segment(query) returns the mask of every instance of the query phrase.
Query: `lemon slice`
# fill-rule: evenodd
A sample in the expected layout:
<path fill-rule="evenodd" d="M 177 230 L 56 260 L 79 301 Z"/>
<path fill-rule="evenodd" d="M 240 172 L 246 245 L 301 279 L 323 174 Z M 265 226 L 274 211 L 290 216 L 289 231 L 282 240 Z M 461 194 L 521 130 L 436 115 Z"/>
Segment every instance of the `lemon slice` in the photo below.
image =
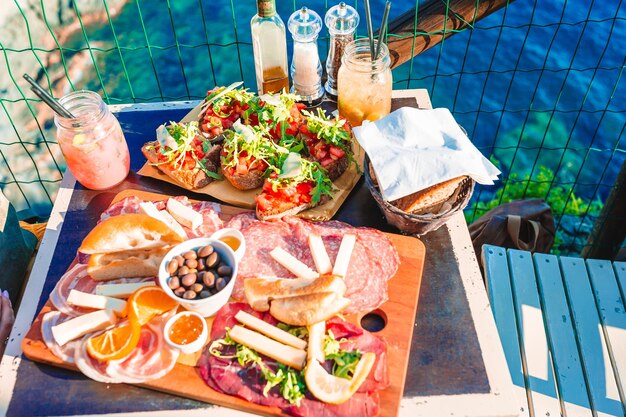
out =
<path fill-rule="evenodd" d="M 373 352 L 366 352 L 361 357 L 355 368 L 354 377 L 350 380 L 334 376 L 328 373 L 317 360 L 313 360 L 309 361 L 305 374 L 305 381 L 310 392 L 319 400 L 326 403 L 336 404 L 340 404 L 348 400 L 358 389 L 367 377 L 375 362 L 376 356 Z"/>

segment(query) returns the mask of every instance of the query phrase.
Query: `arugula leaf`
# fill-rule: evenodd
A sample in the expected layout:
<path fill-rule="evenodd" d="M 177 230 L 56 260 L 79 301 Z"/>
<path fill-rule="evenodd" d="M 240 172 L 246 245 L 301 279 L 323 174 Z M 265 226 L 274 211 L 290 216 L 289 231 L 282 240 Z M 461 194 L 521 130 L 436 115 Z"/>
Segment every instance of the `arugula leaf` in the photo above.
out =
<path fill-rule="evenodd" d="M 339 377 L 347 379 L 351 379 L 354 374 L 354 370 L 362 355 L 360 351 L 356 350 L 352 351 L 345 351 L 340 348 L 341 341 L 336 340 L 331 330 L 329 330 L 327 335 L 325 336 L 323 349 L 326 360 L 333 360 L 332 374 Z"/>
<path fill-rule="evenodd" d="M 315 184 L 311 192 L 312 204 L 315 205 L 319 203 L 323 195 L 327 195 L 332 198 L 334 187 L 332 182 L 329 178 L 326 170 L 317 162 L 301 158 L 301 169 L 298 175 L 287 177 L 279 177 L 274 178 L 270 177 L 267 179 L 275 192 L 280 188 L 294 187 L 298 184 L 313 181 Z M 275 166 L 282 166 L 288 155 L 289 154 L 281 154 L 278 162 Z M 274 172 L 280 173 L 280 170 L 275 169 Z"/>

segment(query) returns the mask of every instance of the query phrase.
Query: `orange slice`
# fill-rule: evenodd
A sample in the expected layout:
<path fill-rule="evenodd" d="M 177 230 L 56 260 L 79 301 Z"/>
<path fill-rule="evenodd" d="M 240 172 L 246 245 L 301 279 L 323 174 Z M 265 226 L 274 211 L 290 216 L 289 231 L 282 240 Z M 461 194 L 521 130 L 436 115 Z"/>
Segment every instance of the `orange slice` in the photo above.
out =
<path fill-rule="evenodd" d="M 169 297 L 160 287 L 152 286 L 148 286 L 139 289 L 129 297 L 127 305 L 129 320 L 137 323 L 141 326 L 149 322 L 155 316 L 164 313 L 177 307 L 178 302 Z"/>
<path fill-rule="evenodd" d="M 354 374 L 352 379 L 341 378 L 328 373 L 317 360 L 310 360 L 305 371 L 305 381 L 308 389 L 317 399 L 325 403 L 340 404 L 346 401 L 357 391 L 360 386 L 366 379 L 374 364 L 377 356 L 371 352 L 366 352 L 361 357 L 355 368 Z"/>
<path fill-rule="evenodd" d="M 131 322 L 122 326 L 115 327 L 99 335 L 89 338 L 87 342 L 87 352 L 94 358 L 101 361 L 107 361 L 119 359 L 126 357 L 132 352 L 139 342 L 141 331 L 141 327 Z"/>

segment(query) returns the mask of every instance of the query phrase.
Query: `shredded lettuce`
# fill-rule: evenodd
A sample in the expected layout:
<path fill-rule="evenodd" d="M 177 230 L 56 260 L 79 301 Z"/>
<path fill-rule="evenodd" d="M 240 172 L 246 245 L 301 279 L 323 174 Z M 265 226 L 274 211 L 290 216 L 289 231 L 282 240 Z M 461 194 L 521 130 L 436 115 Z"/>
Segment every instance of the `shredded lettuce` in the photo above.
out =
<path fill-rule="evenodd" d="M 332 374 L 338 377 L 349 379 L 353 377 L 356 366 L 362 356 L 361 352 L 357 350 L 351 351 L 345 351 L 340 348 L 340 344 L 343 340 L 337 341 L 330 329 L 324 339 L 323 349 L 326 360 L 333 360 Z"/>
<path fill-rule="evenodd" d="M 267 134 L 267 129 L 260 127 L 250 127 L 236 124 L 233 126 L 241 126 L 224 132 L 224 139 L 222 159 L 222 164 L 227 167 L 233 167 L 237 166 L 240 154 L 245 151 L 246 158 L 253 157 L 257 160 L 264 161 L 270 167 L 275 165 L 280 153 L 287 152 L 285 149 L 276 145 Z"/>

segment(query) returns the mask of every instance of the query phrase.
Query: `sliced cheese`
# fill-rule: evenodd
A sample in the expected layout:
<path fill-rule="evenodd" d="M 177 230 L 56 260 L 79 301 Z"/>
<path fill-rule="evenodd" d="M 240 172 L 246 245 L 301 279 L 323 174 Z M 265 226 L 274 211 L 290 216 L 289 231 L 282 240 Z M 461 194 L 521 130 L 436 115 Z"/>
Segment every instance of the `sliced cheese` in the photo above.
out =
<path fill-rule="evenodd" d="M 168 199 L 166 207 L 168 212 L 181 224 L 193 230 L 200 226 L 203 222 L 203 218 L 201 214 L 190 207 L 185 205 L 177 200 L 172 198 Z"/>
<path fill-rule="evenodd" d="M 248 347 L 275 360 L 291 367 L 295 369 L 300 370 L 304 367 L 307 355 L 306 351 L 289 346 L 273 340 L 262 334 L 246 328 L 240 325 L 236 325 L 230 330 L 229 335 L 231 339 Z"/>
<path fill-rule="evenodd" d="M 162 210 L 159 212 L 165 221 L 164 222 L 176 233 L 184 239 L 187 240 L 187 235 L 185 231 L 181 225 L 167 210 Z"/>
<path fill-rule="evenodd" d="M 315 360 L 321 363 L 325 362 L 324 348 L 324 340 L 326 329 L 326 321 L 321 321 L 308 326 L 309 342 L 308 341 L 307 360 L 309 362 Z"/>
<path fill-rule="evenodd" d="M 95 286 L 95 294 L 109 297 L 120 298 L 127 298 L 137 290 L 140 288 L 148 286 L 155 286 L 154 281 L 150 281 L 146 282 L 135 283 L 113 284 L 103 284 Z"/>
<path fill-rule="evenodd" d="M 240 310 L 234 317 L 241 323 L 252 329 L 257 331 L 275 340 L 298 349 L 305 349 L 307 345 L 307 342 L 289 333 L 258 318 L 242 310 Z"/>
<path fill-rule="evenodd" d="M 98 331 L 116 323 L 117 317 L 112 310 L 99 310 L 94 312 L 83 315 L 77 317 L 57 325 L 51 327 L 52 335 L 56 342 L 61 346 L 72 340 L 76 339 L 88 333 Z"/>
<path fill-rule="evenodd" d="M 67 299 L 68 304 L 76 306 L 97 309 L 109 309 L 121 314 L 126 307 L 126 301 L 106 296 L 82 292 L 72 289 Z"/>
<path fill-rule="evenodd" d="M 167 223 L 161 214 L 161 213 L 152 202 L 148 201 L 144 201 L 140 203 L 139 204 L 139 213 L 144 214 L 154 218 L 154 219 L 164 222 L 162 223 Z"/>
<path fill-rule="evenodd" d="M 344 277 L 346 276 L 349 267 L 349 263 L 356 240 L 356 235 L 350 234 L 344 235 L 340 246 L 332 273 L 339 276 Z"/>
<path fill-rule="evenodd" d="M 288 270 L 298 277 L 313 279 L 319 276 L 319 274 L 312 270 L 306 265 L 281 248 L 277 247 L 270 252 L 270 256 Z"/>
<path fill-rule="evenodd" d="M 332 265 L 330 259 L 326 250 L 322 239 L 320 235 L 314 233 L 310 233 L 308 240 L 309 246 L 318 273 L 323 275 L 326 274 L 330 274 L 332 271 Z"/>

